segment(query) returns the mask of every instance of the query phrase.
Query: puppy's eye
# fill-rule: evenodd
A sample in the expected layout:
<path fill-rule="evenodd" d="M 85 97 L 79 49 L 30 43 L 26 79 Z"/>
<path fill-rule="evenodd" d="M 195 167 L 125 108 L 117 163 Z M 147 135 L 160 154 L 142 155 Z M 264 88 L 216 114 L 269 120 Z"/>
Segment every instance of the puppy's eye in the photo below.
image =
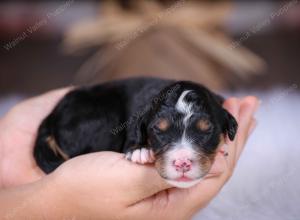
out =
<path fill-rule="evenodd" d="M 167 119 L 163 118 L 162 118 L 158 120 L 155 126 L 155 127 L 161 131 L 165 131 L 169 128 L 170 124 L 170 123 Z"/>
<path fill-rule="evenodd" d="M 197 121 L 196 126 L 199 130 L 204 131 L 208 131 L 212 126 L 211 122 L 207 119 L 201 119 Z"/>

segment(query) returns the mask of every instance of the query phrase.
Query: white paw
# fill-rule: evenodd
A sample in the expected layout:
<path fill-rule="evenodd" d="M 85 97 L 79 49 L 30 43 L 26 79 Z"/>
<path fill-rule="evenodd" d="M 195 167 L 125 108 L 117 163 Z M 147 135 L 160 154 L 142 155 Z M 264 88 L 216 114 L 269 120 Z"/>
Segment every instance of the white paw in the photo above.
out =
<path fill-rule="evenodd" d="M 125 154 L 127 155 L 124 157 L 128 160 L 132 161 L 132 162 L 140 164 L 153 163 L 155 159 L 153 151 L 150 149 L 144 148 L 140 148 L 142 149 L 135 149 L 135 150 L 131 152 L 131 151 Z"/>

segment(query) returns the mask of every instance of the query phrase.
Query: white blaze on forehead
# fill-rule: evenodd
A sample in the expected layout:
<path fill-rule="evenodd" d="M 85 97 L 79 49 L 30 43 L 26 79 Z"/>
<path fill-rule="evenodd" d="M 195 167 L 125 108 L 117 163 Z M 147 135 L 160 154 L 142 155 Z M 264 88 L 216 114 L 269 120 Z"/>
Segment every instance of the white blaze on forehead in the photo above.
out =
<path fill-rule="evenodd" d="M 186 95 L 190 92 L 192 91 L 190 90 L 186 90 L 183 92 L 182 93 L 178 99 L 176 105 L 176 109 L 180 112 L 184 114 L 188 113 L 191 109 L 191 107 L 184 99 Z"/>
<path fill-rule="evenodd" d="M 192 106 L 193 108 L 193 103 L 189 103 L 185 100 L 184 100 L 186 96 L 192 90 L 185 90 L 179 97 L 175 107 L 177 111 L 184 114 L 183 123 L 184 127 L 185 127 L 181 138 L 180 145 L 183 146 L 187 146 L 187 145 L 191 146 L 186 137 L 186 130 L 188 123 L 189 118 L 193 115 Z"/>
<path fill-rule="evenodd" d="M 179 98 L 177 102 L 175 107 L 177 111 L 184 114 L 185 116 L 183 120 L 184 125 L 186 126 L 188 120 L 193 114 L 192 107 L 192 103 L 188 103 L 188 102 L 184 100 L 186 96 L 192 90 L 187 90 L 183 92 L 182 93 Z"/>

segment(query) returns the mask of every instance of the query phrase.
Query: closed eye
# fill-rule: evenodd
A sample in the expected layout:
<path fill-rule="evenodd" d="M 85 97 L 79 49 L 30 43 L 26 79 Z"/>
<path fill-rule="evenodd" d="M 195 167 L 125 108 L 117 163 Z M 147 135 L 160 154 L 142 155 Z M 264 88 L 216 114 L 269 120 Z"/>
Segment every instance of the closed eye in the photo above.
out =
<path fill-rule="evenodd" d="M 163 132 L 167 131 L 168 130 L 170 126 L 170 122 L 166 119 L 164 118 L 160 118 L 155 124 L 156 131 L 157 130 Z"/>
<path fill-rule="evenodd" d="M 207 119 L 199 119 L 196 123 L 196 128 L 199 130 L 203 132 L 207 132 L 211 130 L 212 128 L 212 123 Z"/>

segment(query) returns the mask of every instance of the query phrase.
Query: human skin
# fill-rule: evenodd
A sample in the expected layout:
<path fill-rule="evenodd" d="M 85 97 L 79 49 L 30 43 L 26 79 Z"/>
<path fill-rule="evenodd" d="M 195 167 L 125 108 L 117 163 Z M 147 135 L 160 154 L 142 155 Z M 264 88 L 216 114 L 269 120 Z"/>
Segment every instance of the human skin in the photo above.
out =
<path fill-rule="evenodd" d="M 41 121 L 53 108 L 58 101 L 69 89 L 60 89 L 28 100 L 14 107 L 4 118 L 0 119 L 0 190 L 0 219 L 71 219 L 103 219 L 107 220 L 120 219 L 124 220 L 147 219 L 178 219 L 182 220 L 189 219 L 212 200 L 232 175 L 237 162 L 249 136 L 255 126 L 255 120 L 253 116 L 258 106 L 258 100 L 254 97 L 246 97 L 242 99 L 230 98 L 224 103 L 224 107 L 237 119 L 239 126 L 235 140 L 228 143 L 228 156 L 224 157 L 222 152 L 218 153 L 212 169 L 208 175 L 197 185 L 187 189 L 174 188 L 166 183 L 158 174 L 154 167 L 150 165 L 138 165 L 125 160 L 123 154 L 111 152 L 101 152 L 84 155 L 74 158 L 66 162 L 55 171 L 47 176 L 37 167 L 32 154 L 35 139 L 38 127 Z"/>

